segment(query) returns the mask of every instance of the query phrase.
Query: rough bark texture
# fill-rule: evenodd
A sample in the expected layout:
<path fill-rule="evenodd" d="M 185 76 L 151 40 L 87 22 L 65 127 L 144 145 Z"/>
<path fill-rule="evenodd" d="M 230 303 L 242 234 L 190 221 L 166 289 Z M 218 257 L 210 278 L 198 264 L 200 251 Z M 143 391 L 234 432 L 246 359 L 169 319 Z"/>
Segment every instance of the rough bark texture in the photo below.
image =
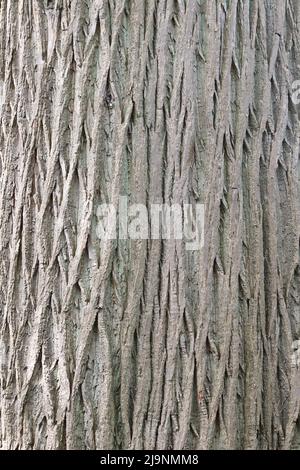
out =
<path fill-rule="evenodd" d="M 0 88 L 1 92 L 0 165 L 0 287 L 1 381 L 0 387 L 1 445 L 3 449 L 116 449 L 300 448 L 300 372 L 292 363 L 292 343 L 300 339 L 300 305 L 299 234 L 300 217 L 299 110 L 291 100 L 292 81 L 300 78 L 300 0 L 0 0 Z M 205 250 L 187 253 L 181 241 L 100 241 L 97 237 L 97 207 L 104 202 L 117 203 L 119 195 L 126 195 L 135 203 L 198 201 L 205 203 Z"/>

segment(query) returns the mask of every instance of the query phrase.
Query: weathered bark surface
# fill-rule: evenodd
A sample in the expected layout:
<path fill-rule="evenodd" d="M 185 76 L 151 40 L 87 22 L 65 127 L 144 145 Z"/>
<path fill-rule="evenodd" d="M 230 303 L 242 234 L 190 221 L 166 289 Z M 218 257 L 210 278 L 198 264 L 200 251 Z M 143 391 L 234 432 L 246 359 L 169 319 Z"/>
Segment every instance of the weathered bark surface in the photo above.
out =
<path fill-rule="evenodd" d="M 7 449 L 111 448 L 160 449 L 249 448 L 253 449 L 300 448 L 300 372 L 292 363 L 292 343 L 300 339 L 299 224 L 300 217 L 299 108 L 291 102 L 292 82 L 300 78 L 300 0 L 0 0 L 0 88 L 1 92 L 0 165 L 0 221 L 1 447 Z M 205 250 L 187 253 L 181 241 L 101 241 L 97 237 L 97 208 L 101 202 L 117 202 L 120 194 L 137 203 L 205 201 Z"/>

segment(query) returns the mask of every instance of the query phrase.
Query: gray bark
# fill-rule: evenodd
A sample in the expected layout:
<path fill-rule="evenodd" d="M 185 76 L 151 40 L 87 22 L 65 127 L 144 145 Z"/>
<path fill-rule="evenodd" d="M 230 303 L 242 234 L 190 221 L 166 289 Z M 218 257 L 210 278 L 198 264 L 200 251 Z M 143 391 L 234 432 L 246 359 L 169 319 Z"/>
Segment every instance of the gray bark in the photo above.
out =
<path fill-rule="evenodd" d="M 300 372 L 293 362 L 293 346 L 300 338 L 300 283 L 299 250 L 300 216 L 299 107 L 292 102 L 292 82 L 300 78 L 300 0 L 0 0 L 0 88 L 1 92 L 0 163 L 0 299 L 1 377 L 0 389 L 1 447 L 5 449 L 240 449 L 300 448 Z M 102 202 L 117 203 L 119 195 L 127 195 L 132 203 L 180 203 L 188 201 L 205 203 L 205 245 L 203 251 L 187 252 L 182 241 L 128 240 L 100 241 L 97 232 L 97 209 Z"/>

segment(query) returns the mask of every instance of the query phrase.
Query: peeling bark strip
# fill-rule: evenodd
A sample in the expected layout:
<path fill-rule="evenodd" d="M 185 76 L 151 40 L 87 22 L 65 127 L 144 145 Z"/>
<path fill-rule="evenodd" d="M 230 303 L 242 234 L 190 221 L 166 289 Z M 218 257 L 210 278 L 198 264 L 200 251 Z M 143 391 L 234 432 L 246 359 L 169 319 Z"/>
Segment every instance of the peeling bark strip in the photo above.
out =
<path fill-rule="evenodd" d="M 0 385 L 1 445 L 3 449 L 239 449 L 300 448 L 300 369 L 295 354 L 300 338 L 300 283 L 299 250 L 300 215 L 299 108 L 292 99 L 294 81 L 300 79 L 300 0 L 0 0 L 0 88 L 1 92 L 0 163 L 0 311 L 1 381 Z M 97 209 L 100 204 L 117 204 L 120 196 L 127 196 L 132 204 L 181 204 L 185 202 L 205 204 L 205 249 L 200 252 L 186 252 L 182 240 L 100 240 L 97 236 Z"/>

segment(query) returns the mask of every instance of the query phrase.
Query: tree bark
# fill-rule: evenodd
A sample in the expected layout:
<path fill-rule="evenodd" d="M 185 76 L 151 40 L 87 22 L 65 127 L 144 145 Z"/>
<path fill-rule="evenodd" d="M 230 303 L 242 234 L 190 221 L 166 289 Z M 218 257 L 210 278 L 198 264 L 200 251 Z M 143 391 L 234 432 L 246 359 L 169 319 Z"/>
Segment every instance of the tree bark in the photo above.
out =
<path fill-rule="evenodd" d="M 299 108 L 292 100 L 293 82 L 300 78 L 300 0 L 0 0 L 0 313 L 1 379 L 0 387 L 1 445 L 3 449 L 300 449 L 300 373 L 295 356 L 300 336 L 300 279 L 299 256 L 300 215 Z M 97 211 L 101 203 L 118 204 L 119 196 L 127 196 L 131 204 L 203 203 L 205 207 L 204 248 L 200 251 L 186 251 L 182 240 L 99 240 Z"/>

